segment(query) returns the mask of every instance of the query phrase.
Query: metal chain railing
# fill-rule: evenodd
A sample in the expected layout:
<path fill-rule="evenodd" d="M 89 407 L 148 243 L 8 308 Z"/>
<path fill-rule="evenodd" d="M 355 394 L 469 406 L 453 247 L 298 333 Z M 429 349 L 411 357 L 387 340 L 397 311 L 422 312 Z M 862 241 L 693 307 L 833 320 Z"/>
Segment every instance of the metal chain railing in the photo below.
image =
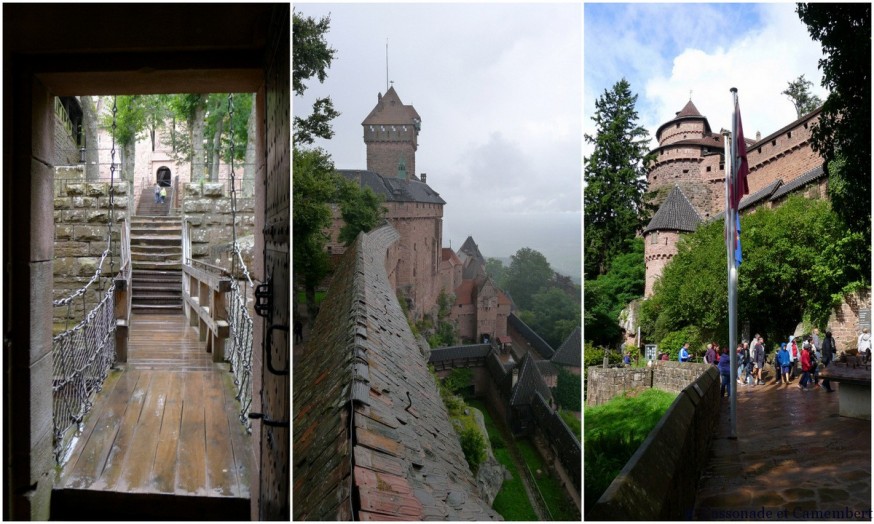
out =
<path fill-rule="evenodd" d="M 72 319 L 72 304 L 77 297 L 82 296 L 84 318 L 71 329 L 66 329 L 53 338 L 52 354 L 53 360 L 53 449 L 56 461 L 62 463 L 67 449 L 70 445 L 72 434 L 71 429 L 81 430 L 84 418 L 93 405 L 92 396 L 100 390 L 116 357 L 115 336 L 116 326 L 114 293 L 116 284 L 112 281 L 95 307 L 88 312 L 85 299 L 88 288 L 96 282 L 102 287 L 103 265 L 108 256 L 110 262 L 108 276 L 114 277 L 114 259 L 112 233 L 115 160 L 115 145 L 113 137 L 111 173 L 109 193 L 109 217 L 107 227 L 107 249 L 103 252 L 94 275 L 85 285 L 65 298 L 53 301 L 55 307 L 67 306 L 66 320 Z M 116 106 L 114 102 L 113 107 L 113 136 L 116 125 Z M 126 258 L 128 250 L 122 245 L 122 255 Z M 129 269 L 129 264 L 123 263 L 122 271 Z M 127 235 L 122 232 L 123 241 Z"/>
<path fill-rule="evenodd" d="M 236 152 L 233 122 L 234 112 L 234 93 L 228 93 L 228 100 L 230 171 L 230 182 L 232 236 L 231 289 L 228 304 L 229 327 L 233 341 L 233 346 L 227 355 L 238 393 L 236 397 L 241 403 L 240 421 L 251 433 L 251 424 L 248 415 L 252 400 L 252 366 L 253 322 L 247 306 L 249 289 L 253 283 L 242 256 L 236 233 L 237 205 L 235 174 L 235 156 Z M 240 269 L 246 280 L 242 288 L 239 286 L 237 266 L 238 260 Z"/>

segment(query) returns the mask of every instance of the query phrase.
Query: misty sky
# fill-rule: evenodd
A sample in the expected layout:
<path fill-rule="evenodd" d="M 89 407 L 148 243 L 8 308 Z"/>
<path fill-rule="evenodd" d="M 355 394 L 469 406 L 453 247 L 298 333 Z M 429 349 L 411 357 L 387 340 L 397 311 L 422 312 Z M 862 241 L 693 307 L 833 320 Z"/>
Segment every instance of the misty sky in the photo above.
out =
<path fill-rule="evenodd" d="M 317 143 L 331 154 L 338 169 L 365 169 L 366 154 L 361 123 L 377 103 L 377 93 L 386 92 L 386 42 L 388 38 L 388 75 L 404 104 L 412 104 L 423 119 L 416 159 L 417 174 L 427 173 L 427 183 L 448 202 L 444 209 L 444 247 L 458 248 L 470 234 L 486 257 L 508 257 L 524 246 L 543 252 L 555 270 L 577 276 L 581 274 L 582 46 L 582 5 L 578 3 L 550 4 L 305 4 L 295 4 L 295 12 L 317 18 L 330 13 L 332 27 L 326 39 L 337 52 L 324 85 L 312 80 L 305 96 L 293 99 L 293 114 L 304 117 L 317 97 L 330 96 L 341 116 L 333 122 L 334 139 Z"/>

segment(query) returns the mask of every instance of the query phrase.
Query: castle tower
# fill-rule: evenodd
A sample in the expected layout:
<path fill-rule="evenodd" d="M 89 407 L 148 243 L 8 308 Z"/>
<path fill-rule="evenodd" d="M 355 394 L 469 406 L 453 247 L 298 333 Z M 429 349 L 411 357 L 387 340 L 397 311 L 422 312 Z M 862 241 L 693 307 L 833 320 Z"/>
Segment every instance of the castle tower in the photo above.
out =
<path fill-rule="evenodd" d="M 653 289 L 655 282 L 661 275 L 665 267 L 677 253 L 677 243 L 681 233 L 695 231 L 701 219 L 679 186 L 674 186 L 667 198 L 653 217 L 643 232 L 645 245 L 645 298 L 649 298 L 653 293 Z"/>
<path fill-rule="evenodd" d="M 387 178 L 399 178 L 407 180 L 415 173 L 415 153 L 417 149 L 417 138 L 421 125 L 421 119 L 412 105 L 403 105 L 393 86 L 383 95 L 378 95 L 378 103 L 362 123 L 367 151 L 367 170 L 375 172 Z"/>
<path fill-rule="evenodd" d="M 655 133 L 660 146 L 654 150 L 655 161 L 649 165 L 647 175 L 651 203 L 656 206 L 664 202 L 673 187 L 679 186 L 700 217 L 707 218 L 719 212 L 722 208 L 724 175 L 722 159 L 723 148 L 722 137 L 717 133 L 712 132 L 709 123 L 690 100 L 676 115 L 673 119 L 661 125 Z"/>

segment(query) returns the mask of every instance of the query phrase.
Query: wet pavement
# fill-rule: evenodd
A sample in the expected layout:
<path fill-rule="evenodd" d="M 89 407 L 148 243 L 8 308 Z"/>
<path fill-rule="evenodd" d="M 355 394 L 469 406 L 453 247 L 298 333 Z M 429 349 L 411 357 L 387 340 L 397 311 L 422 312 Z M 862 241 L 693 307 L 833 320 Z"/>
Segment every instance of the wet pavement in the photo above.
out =
<path fill-rule="evenodd" d="M 767 385 L 738 386 L 737 413 L 737 440 L 729 439 L 729 398 L 722 398 L 720 423 L 712 442 L 710 456 L 699 483 L 694 513 L 689 516 L 697 520 L 871 520 L 871 421 L 838 416 L 838 384 L 832 381 L 833 393 L 817 388 L 811 391 L 800 391 L 795 378 L 788 386 L 775 386 L 771 380 Z"/>

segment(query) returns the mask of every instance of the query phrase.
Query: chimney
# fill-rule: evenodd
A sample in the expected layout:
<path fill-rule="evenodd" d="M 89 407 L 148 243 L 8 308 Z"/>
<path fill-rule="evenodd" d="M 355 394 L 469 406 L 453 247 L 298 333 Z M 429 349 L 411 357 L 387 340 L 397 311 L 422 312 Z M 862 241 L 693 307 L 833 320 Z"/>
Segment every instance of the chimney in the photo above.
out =
<path fill-rule="evenodd" d="M 516 385 L 518 381 L 518 377 L 519 373 L 518 367 L 512 370 L 512 381 L 511 388 L 515 388 Z"/>
<path fill-rule="evenodd" d="M 761 139 L 761 134 L 758 130 L 756 133 L 756 141 L 760 141 Z"/>
<path fill-rule="evenodd" d="M 426 173 L 421 173 L 421 179 L 422 183 L 426 183 Z"/>

